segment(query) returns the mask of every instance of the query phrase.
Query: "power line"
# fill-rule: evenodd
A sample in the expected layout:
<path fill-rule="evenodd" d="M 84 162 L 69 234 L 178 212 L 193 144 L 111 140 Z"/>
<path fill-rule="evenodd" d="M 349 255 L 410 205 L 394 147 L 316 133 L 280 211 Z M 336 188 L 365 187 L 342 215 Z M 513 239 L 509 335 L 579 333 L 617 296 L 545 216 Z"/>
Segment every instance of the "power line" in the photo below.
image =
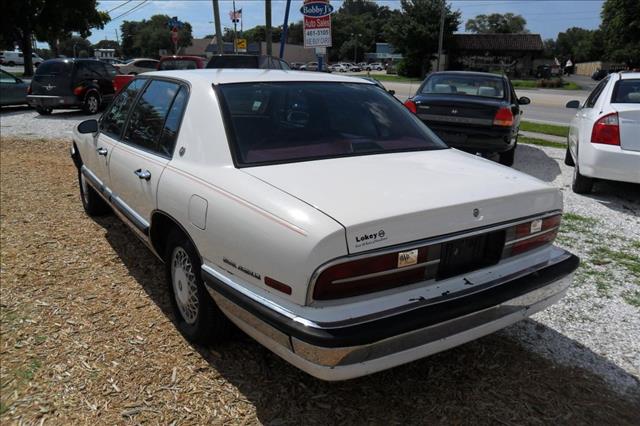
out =
<path fill-rule="evenodd" d="M 107 13 L 110 13 L 115 10 L 131 2 L 133 0 L 128 0 L 123 3 L 107 11 Z"/>
<path fill-rule="evenodd" d="M 116 17 L 110 20 L 112 21 L 109 22 L 112 22 L 133 12 L 139 9 L 146 4 L 149 4 L 149 0 L 144 0 L 143 2 L 138 5 Z"/>

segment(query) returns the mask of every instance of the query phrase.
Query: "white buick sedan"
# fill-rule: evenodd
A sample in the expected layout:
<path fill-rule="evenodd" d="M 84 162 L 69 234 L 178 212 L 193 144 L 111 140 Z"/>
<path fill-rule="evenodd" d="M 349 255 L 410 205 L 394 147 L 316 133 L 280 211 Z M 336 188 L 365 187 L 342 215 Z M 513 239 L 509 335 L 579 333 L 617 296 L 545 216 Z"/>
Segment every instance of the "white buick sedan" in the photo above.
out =
<path fill-rule="evenodd" d="M 178 329 L 193 342 L 214 342 L 226 337 L 231 322 L 291 364 L 323 380 L 342 380 L 364 375 L 406 363 L 486 335 L 550 306 L 565 294 L 579 262 L 577 257 L 553 245 L 561 219 L 562 199 L 559 191 L 532 177 L 448 147 L 394 97 L 367 80 L 345 76 L 288 71 L 232 69 L 154 72 L 138 76 L 121 92 L 100 119 L 84 121 L 75 130 L 71 157 L 77 165 L 82 203 L 89 216 L 114 211 L 165 265 Z"/>
<path fill-rule="evenodd" d="M 594 180 L 601 179 L 628 182 L 640 184 L 640 72 L 630 73 L 621 72 L 609 75 L 596 86 L 582 105 L 577 101 L 571 101 L 565 105 L 569 108 L 579 108 L 570 126 L 565 164 L 574 167 L 572 188 L 575 193 L 586 194 L 592 191 Z"/>

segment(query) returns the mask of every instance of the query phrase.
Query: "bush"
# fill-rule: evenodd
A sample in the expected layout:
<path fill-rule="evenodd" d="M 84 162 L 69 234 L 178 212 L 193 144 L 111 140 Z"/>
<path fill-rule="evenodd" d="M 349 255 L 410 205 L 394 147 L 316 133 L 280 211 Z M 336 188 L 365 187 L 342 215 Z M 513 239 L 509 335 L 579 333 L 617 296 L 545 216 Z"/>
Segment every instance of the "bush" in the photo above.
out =
<path fill-rule="evenodd" d="M 562 78 L 558 77 L 557 78 L 545 79 L 541 79 L 536 81 L 536 87 L 549 88 L 559 88 L 563 87 L 564 82 L 563 82 Z"/>

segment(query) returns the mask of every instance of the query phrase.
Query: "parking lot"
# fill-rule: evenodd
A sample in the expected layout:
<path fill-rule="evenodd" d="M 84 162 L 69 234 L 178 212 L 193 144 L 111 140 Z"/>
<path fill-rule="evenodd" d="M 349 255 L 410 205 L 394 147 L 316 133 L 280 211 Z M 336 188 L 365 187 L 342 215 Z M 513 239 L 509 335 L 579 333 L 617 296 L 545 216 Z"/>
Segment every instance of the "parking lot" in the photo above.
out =
<path fill-rule="evenodd" d="M 189 345 L 173 326 L 162 266 L 125 226 L 113 215 L 93 220 L 84 215 L 78 195 L 77 173 L 68 155 L 72 126 L 88 117 L 78 111 L 62 110 L 44 118 L 28 108 L 7 108 L 0 113 L 2 253 L 1 281 L 2 362 L 0 378 L 3 398 L 0 413 L 3 422 L 104 423 L 264 423 L 271 424 L 386 423 L 482 423 L 531 424 L 546 423 L 633 424 L 640 416 L 640 190 L 636 184 L 597 183 L 592 196 L 578 196 L 570 190 L 572 168 L 565 166 L 563 149 L 520 144 L 514 167 L 562 189 L 565 201 L 565 215 L 558 243 L 582 257 L 582 265 L 567 296 L 561 302 L 527 320 L 498 333 L 420 361 L 368 377 L 341 383 L 320 382 L 296 369 L 238 331 L 229 344 L 208 348 Z"/>

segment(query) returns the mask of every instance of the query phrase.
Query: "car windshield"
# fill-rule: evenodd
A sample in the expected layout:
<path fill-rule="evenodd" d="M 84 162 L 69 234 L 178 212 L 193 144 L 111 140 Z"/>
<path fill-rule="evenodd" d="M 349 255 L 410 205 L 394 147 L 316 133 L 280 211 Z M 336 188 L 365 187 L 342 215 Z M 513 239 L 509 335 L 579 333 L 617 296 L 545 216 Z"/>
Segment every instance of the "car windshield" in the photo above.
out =
<path fill-rule="evenodd" d="M 449 94 L 475 96 L 502 99 L 505 95 L 505 87 L 504 80 L 498 76 L 494 77 L 488 76 L 468 75 L 440 74 L 436 74 L 429 77 L 421 89 L 421 94 Z"/>
<path fill-rule="evenodd" d="M 220 84 L 220 89 L 227 130 L 236 163 L 240 167 L 245 166 L 302 161 L 349 156 L 381 154 L 394 152 L 445 149 L 446 145 L 415 116 L 390 95 L 374 85 L 368 84 L 325 82 L 286 82 L 266 83 Z"/>
<path fill-rule="evenodd" d="M 215 56 L 211 58 L 207 65 L 207 68 L 258 68 L 258 57 L 254 56 L 245 56 L 239 55 L 237 56 Z"/>
<path fill-rule="evenodd" d="M 614 88 L 612 99 L 611 103 L 640 103 L 640 79 L 625 79 L 617 82 Z"/>
<path fill-rule="evenodd" d="M 184 59 L 173 59 L 171 60 L 163 60 L 160 64 L 159 70 L 184 70 L 197 69 L 197 65 L 194 60 Z"/>

